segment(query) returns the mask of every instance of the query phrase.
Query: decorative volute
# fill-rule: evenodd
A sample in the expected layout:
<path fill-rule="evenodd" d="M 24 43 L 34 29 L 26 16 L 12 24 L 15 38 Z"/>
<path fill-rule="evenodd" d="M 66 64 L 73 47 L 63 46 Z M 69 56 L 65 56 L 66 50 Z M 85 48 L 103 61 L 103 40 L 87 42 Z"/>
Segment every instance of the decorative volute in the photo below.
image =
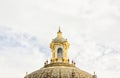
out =
<path fill-rule="evenodd" d="M 52 56 L 51 63 L 68 63 L 69 62 L 68 58 L 67 54 L 68 56 L 68 52 L 69 44 L 66 38 L 65 40 L 62 36 L 62 33 L 59 27 L 59 31 L 57 33 L 57 37 L 51 41 L 53 42 L 50 43 L 50 47 L 52 52 Z"/>

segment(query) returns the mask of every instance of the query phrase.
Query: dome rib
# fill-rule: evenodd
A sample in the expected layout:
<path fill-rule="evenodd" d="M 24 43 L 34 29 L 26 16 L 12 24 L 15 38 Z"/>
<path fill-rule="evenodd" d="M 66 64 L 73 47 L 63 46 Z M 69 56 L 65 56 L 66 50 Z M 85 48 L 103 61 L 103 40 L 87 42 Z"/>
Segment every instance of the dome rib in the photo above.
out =
<path fill-rule="evenodd" d="M 28 75 L 29 78 L 73 78 L 72 75 L 73 71 L 74 73 L 74 77 L 77 78 L 92 78 L 92 75 L 84 71 L 79 69 L 80 68 L 74 67 L 68 67 L 64 66 L 66 67 L 62 66 L 57 66 L 53 67 L 44 67 Z"/>

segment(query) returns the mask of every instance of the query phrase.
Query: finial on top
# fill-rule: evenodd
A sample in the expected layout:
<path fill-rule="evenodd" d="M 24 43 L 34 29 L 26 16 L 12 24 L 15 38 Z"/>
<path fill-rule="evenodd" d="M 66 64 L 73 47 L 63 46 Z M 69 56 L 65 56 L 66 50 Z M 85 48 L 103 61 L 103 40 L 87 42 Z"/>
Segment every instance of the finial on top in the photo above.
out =
<path fill-rule="evenodd" d="M 97 78 L 97 76 L 95 72 L 94 73 L 92 77 L 93 78 Z"/>
<path fill-rule="evenodd" d="M 60 25 L 59 28 L 59 29 L 57 33 L 57 37 L 60 37 L 58 38 L 62 37 L 62 33 L 60 29 Z"/>
<path fill-rule="evenodd" d="M 26 78 L 28 78 L 28 72 L 26 72 Z"/>
<path fill-rule="evenodd" d="M 59 31 L 57 32 L 61 32 L 60 27 L 59 25 Z"/>
<path fill-rule="evenodd" d="M 28 74 L 28 72 L 26 72 L 26 77 Z"/>

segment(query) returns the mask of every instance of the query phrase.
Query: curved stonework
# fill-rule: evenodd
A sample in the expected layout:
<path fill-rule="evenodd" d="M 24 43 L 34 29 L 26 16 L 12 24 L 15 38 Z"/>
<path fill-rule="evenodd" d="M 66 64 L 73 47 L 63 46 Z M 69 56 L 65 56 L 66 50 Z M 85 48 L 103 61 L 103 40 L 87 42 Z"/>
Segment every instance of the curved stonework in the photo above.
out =
<path fill-rule="evenodd" d="M 28 78 L 92 78 L 92 75 L 84 71 L 79 69 L 79 68 L 72 66 L 47 66 L 49 67 L 44 67 L 36 71 L 31 73 L 31 74 L 28 75 Z M 27 78 L 26 76 L 25 78 Z"/>
<path fill-rule="evenodd" d="M 57 37 L 54 39 L 53 40 L 54 43 L 57 43 L 62 42 L 60 43 L 65 42 L 68 40 L 66 39 Z"/>
<path fill-rule="evenodd" d="M 55 39 L 54 38 L 50 44 L 51 51 L 52 53 L 52 57 L 50 61 L 51 61 L 49 65 L 47 60 L 44 64 L 44 67 L 40 69 L 29 74 L 26 74 L 25 78 L 97 78 L 97 77 L 94 72 L 94 75 L 92 75 L 82 70 L 81 70 L 75 66 L 75 62 L 73 61 L 72 60 L 72 64 L 69 64 L 68 54 L 68 50 L 70 45 L 68 41 L 62 37 L 62 32 L 60 30 L 60 28 L 58 32 L 57 33 L 57 37 Z"/>

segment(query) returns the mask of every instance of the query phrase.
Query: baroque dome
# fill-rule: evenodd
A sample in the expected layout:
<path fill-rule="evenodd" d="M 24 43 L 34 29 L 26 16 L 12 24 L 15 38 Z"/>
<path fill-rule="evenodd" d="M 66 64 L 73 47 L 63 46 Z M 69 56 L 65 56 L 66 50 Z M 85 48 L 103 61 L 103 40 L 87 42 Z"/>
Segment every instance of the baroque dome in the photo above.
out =
<path fill-rule="evenodd" d="M 60 65 L 58 62 L 57 65 L 48 64 L 48 65 L 36 71 L 31 73 L 31 74 L 28 75 L 28 78 L 92 78 L 92 75 L 84 71 L 79 69 L 79 68 L 76 67 L 71 64 L 66 64 Z"/>
<path fill-rule="evenodd" d="M 62 43 L 67 41 L 67 39 L 64 39 L 62 36 L 61 38 L 57 37 L 54 39 L 53 40 L 54 43 L 58 43 L 61 42 Z"/>
<path fill-rule="evenodd" d="M 68 57 L 68 50 L 70 45 L 68 41 L 62 37 L 62 33 L 59 28 L 59 31 L 57 33 L 57 37 L 51 41 L 50 46 L 52 54 L 52 57 L 49 64 L 48 61 L 45 62 L 43 67 L 29 74 L 26 73 L 26 76 L 23 78 L 96 78 L 98 77 L 94 74 L 95 75 L 92 75 L 82 70 L 75 66 L 75 62 L 73 60 L 70 64 Z"/>
<path fill-rule="evenodd" d="M 51 41 L 54 43 L 62 43 L 67 41 L 68 40 L 62 37 L 62 33 L 60 29 L 59 30 L 57 33 L 57 37 Z"/>

